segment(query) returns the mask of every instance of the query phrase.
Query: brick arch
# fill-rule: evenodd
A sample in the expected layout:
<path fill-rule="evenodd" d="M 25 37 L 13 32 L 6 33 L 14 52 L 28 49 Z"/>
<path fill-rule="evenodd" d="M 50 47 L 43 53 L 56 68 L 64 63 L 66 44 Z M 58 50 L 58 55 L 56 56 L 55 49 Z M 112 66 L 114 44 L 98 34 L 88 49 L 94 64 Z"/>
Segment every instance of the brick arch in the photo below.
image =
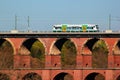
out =
<path fill-rule="evenodd" d="M 108 51 L 109 52 L 108 55 L 112 55 L 113 53 L 113 51 L 118 39 L 116 38 L 100 38 L 105 41 Z"/>
<path fill-rule="evenodd" d="M 72 71 L 68 71 L 64 70 L 65 71 L 54 71 L 54 73 L 51 77 L 51 80 L 55 80 L 53 79 L 58 75 L 62 73 L 70 74 L 73 78 L 73 80 L 74 80 L 74 75 Z"/>
<path fill-rule="evenodd" d="M 120 80 L 120 73 L 117 73 L 114 78 L 114 80 Z"/>
<path fill-rule="evenodd" d="M 102 75 L 104 78 L 104 80 L 105 80 L 105 74 L 104 73 L 106 72 L 95 71 L 94 72 L 90 72 L 86 73 L 84 77 L 83 76 L 83 80 L 88 80 L 85 78 L 92 77 L 90 76 L 94 77 L 98 74 Z M 89 79 L 92 80 L 94 79 Z"/>
<path fill-rule="evenodd" d="M 58 80 L 65 79 L 66 78 L 66 74 L 67 75 L 67 79 L 72 80 L 73 80 L 73 76 L 67 73 L 61 72 L 63 73 L 59 73 L 59 74 L 55 76 L 53 80 Z M 68 76 L 69 76 L 69 77 L 68 78 Z"/>
<path fill-rule="evenodd" d="M 11 80 L 9 75 L 5 74 L 7 73 L 1 73 L 0 71 L 0 80 Z"/>
<path fill-rule="evenodd" d="M 50 52 L 49 50 L 50 53 L 48 54 L 52 54 L 52 51 L 53 47 L 56 47 L 54 46 L 57 41 L 61 39 L 64 39 L 69 40 L 74 43 L 76 50 L 77 52 L 77 46 L 74 39 L 70 38 L 58 38 L 53 41 L 51 46 L 50 47 Z"/>
<path fill-rule="evenodd" d="M 116 40 L 116 41 L 113 46 L 113 49 L 112 47 L 113 54 L 120 54 L 120 39 Z"/>
<path fill-rule="evenodd" d="M 117 71 L 113 71 L 115 72 L 113 76 L 114 76 L 113 79 L 116 80 L 117 80 L 118 77 L 120 77 L 120 71 L 119 70 L 115 70 Z M 119 79 L 118 78 L 118 80 L 119 80 Z"/>
<path fill-rule="evenodd" d="M 24 42 L 30 39 L 33 39 L 31 38 L 26 38 L 22 39 L 20 46 L 19 44 L 19 49 L 20 49 Z M 40 41 L 43 45 L 43 46 L 45 49 L 45 54 L 46 52 L 46 46 L 44 42 L 39 38 L 32 38 L 37 40 Z"/>
<path fill-rule="evenodd" d="M 79 41 L 77 43 L 79 46 L 79 53 L 77 54 L 82 55 L 83 53 L 83 49 L 84 45 L 87 41 L 89 38 L 79 38 Z"/>
<path fill-rule="evenodd" d="M 85 45 L 89 40 L 96 39 L 96 41 L 93 45 L 92 48 L 96 42 L 100 40 L 103 40 L 104 41 L 106 46 L 107 46 L 108 51 L 109 51 L 109 47 L 108 44 L 104 39 L 100 38 L 90 38 L 86 39 L 83 43 L 81 48 L 82 48 L 82 54 L 84 54 L 83 50 L 84 51 L 88 54 L 92 54 L 91 50 L 87 47 L 85 47 Z"/>
<path fill-rule="evenodd" d="M 115 40 L 117 39 L 114 40 L 114 45 L 112 50 L 112 54 L 114 57 L 114 61 L 113 59 L 114 63 L 113 65 L 115 66 L 113 67 L 120 68 L 120 39 Z M 110 60 L 111 62 L 111 59 Z"/>
<path fill-rule="evenodd" d="M 103 39 L 107 44 L 109 52 L 108 56 L 109 55 L 112 55 L 114 51 L 114 47 L 115 47 L 119 39 L 120 38 L 103 38 Z"/>
<path fill-rule="evenodd" d="M 60 39 L 56 38 L 53 42 L 52 40 L 51 46 L 50 44 L 49 54 L 52 54 L 51 51 L 52 53 L 52 49 L 57 40 L 61 39 L 59 38 Z"/>
<path fill-rule="evenodd" d="M 87 38 L 83 43 L 81 49 L 82 47 L 82 53 L 80 54 L 87 54 L 91 55 L 92 54 L 91 50 L 87 47 L 85 47 L 85 43 L 86 45 L 88 41 L 94 39 L 94 38 Z M 97 38 L 95 38 L 95 39 L 96 39 Z M 93 45 L 94 45 L 94 44 L 93 43 Z"/>
<path fill-rule="evenodd" d="M 52 41 L 50 41 L 52 45 L 50 45 L 50 49 L 49 50 L 50 50 L 49 52 L 51 52 L 48 55 L 46 55 L 47 58 L 46 58 L 46 61 L 47 63 L 51 63 L 50 65 L 53 67 L 60 68 L 61 67 L 61 55 L 60 54 L 61 53 L 61 49 L 63 44 L 65 43 L 65 41 L 70 40 L 71 41 L 69 38 L 53 38 Z M 60 47 L 55 47 L 58 46 L 60 44 L 61 44 Z M 62 42 L 61 40 L 63 40 Z M 59 43 L 59 41 L 61 42 Z M 58 44 L 57 41 L 58 41 Z M 58 41 L 58 40 L 60 40 Z M 50 61 L 51 60 L 51 62 Z M 74 44 L 74 43 L 73 43 Z M 59 48 L 59 49 L 58 48 Z"/>
<path fill-rule="evenodd" d="M 37 77 L 37 79 L 35 80 L 42 80 L 41 74 L 40 76 L 38 73 L 34 72 L 30 72 L 26 74 L 22 77 L 22 80 L 26 80 L 26 78 L 30 78 L 32 80 L 33 80 L 33 78 Z M 33 77 L 31 77 L 31 76 L 32 76 Z"/>
<path fill-rule="evenodd" d="M 12 41 L 8 38 L 2 38 L 5 40 L 9 42 L 13 49 L 13 54 L 17 53 L 16 52 L 15 47 Z"/>
<path fill-rule="evenodd" d="M 25 41 L 29 40 L 30 39 L 32 38 L 24 38 L 21 43 L 20 46 L 21 47 Z M 43 39 L 38 38 L 34 38 L 32 39 L 37 39 L 38 40 L 42 43 L 44 47 L 46 47 L 45 43 L 41 40 Z"/>

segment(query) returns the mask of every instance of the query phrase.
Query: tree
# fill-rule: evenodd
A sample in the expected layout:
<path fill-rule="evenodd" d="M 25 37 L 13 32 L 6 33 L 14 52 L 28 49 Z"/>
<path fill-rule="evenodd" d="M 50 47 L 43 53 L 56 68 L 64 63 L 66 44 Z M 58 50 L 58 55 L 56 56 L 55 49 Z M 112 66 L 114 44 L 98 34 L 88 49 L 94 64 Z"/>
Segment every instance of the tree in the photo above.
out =
<path fill-rule="evenodd" d="M 102 40 L 100 40 L 96 42 L 92 49 L 93 54 L 92 55 L 92 64 L 93 68 L 107 68 L 108 62 L 108 50 L 106 45 L 104 41 Z"/>
<path fill-rule="evenodd" d="M 13 68 L 13 49 L 11 45 L 8 41 L 4 41 L 0 47 L 0 68 L 3 69 L 9 69 Z"/>
<path fill-rule="evenodd" d="M 61 58 L 62 68 L 68 69 L 71 68 L 75 68 L 76 64 L 76 48 L 74 44 L 74 43 L 69 40 L 68 40 L 63 44 L 61 52 Z"/>
<path fill-rule="evenodd" d="M 45 66 L 45 49 L 43 45 L 40 41 L 38 41 L 38 40 L 34 42 L 31 48 L 31 54 L 30 54 L 32 58 L 31 59 L 31 67 L 34 68 L 44 68 Z"/>

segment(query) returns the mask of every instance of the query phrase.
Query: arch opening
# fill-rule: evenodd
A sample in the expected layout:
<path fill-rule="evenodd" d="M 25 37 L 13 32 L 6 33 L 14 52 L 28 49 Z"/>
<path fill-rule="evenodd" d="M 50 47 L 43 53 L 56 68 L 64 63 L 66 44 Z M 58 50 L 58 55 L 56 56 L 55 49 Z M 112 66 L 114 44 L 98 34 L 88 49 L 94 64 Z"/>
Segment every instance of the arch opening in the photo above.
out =
<path fill-rule="evenodd" d="M 59 73 L 59 74 L 55 76 L 53 80 L 74 80 L 72 75 L 71 75 L 67 73 L 66 73 L 62 72 L 64 73 Z"/>
<path fill-rule="evenodd" d="M 84 46 L 84 47 L 88 47 L 88 48 L 92 53 L 92 49 L 94 45 L 99 39 L 96 38 L 88 40 Z"/>
<path fill-rule="evenodd" d="M 58 39 L 54 44 L 51 50 L 51 55 L 60 55 L 61 53 L 61 51 L 63 44 L 69 39 L 63 38 L 62 39 Z"/>
<path fill-rule="evenodd" d="M 116 80 L 120 80 L 120 75 L 119 75 Z"/>
<path fill-rule="evenodd" d="M 117 45 L 120 50 L 120 39 L 117 44 Z"/>
<path fill-rule="evenodd" d="M 84 51 L 83 55 L 84 54 L 91 54 L 92 56 L 92 61 L 91 65 L 92 63 L 92 68 L 107 68 L 108 66 L 108 48 L 104 40 L 99 39 L 95 38 L 93 39 L 88 40 L 86 44 L 85 44 L 83 49 Z"/>
<path fill-rule="evenodd" d="M 9 69 L 13 68 L 13 58 L 14 50 L 12 46 L 9 41 L 8 41 L 4 39 L 0 39 L 0 69 Z"/>
<path fill-rule="evenodd" d="M 45 66 L 45 49 L 42 43 L 37 39 L 32 38 L 27 40 L 26 40 L 22 45 L 19 52 L 20 52 L 21 55 L 28 55 L 29 57 L 29 54 L 31 58 L 29 59 L 31 59 L 30 62 L 31 68 L 44 68 Z"/>
<path fill-rule="evenodd" d="M 92 73 L 88 75 L 85 79 L 86 80 L 105 80 L 105 78 L 102 74 L 98 73 Z"/>
<path fill-rule="evenodd" d="M 31 72 L 31 73 L 26 74 L 22 79 L 23 80 L 42 80 L 41 76 L 36 73 Z"/>
<path fill-rule="evenodd" d="M 32 38 L 27 40 L 22 44 L 29 50 L 31 50 L 31 48 L 34 42 L 38 40 L 36 39 Z"/>
<path fill-rule="evenodd" d="M 7 74 L 1 73 L 0 74 L 0 80 L 10 80 L 10 78 Z"/>
<path fill-rule="evenodd" d="M 65 69 L 69 69 L 77 67 L 76 66 L 76 59 L 77 53 L 75 45 L 71 40 L 67 40 L 63 45 L 61 51 L 61 60 L 62 68 Z"/>
<path fill-rule="evenodd" d="M 108 66 L 108 49 L 106 45 L 105 41 L 102 40 L 98 40 L 95 44 L 92 49 L 92 67 L 95 68 L 107 68 Z"/>
<path fill-rule="evenodd" d="M 120 39 L 115 46 L 114 49 L 114 54 L 120 54 Z"/>
<path fill-rule="evenodd" d="M 74 42 L 73 43 L 70 39 L 62 38 L 63 39 L 58 39 L 54 44 L 51 50 L 51 55 L 56 55 L 60 56 L 61 61 L 60 59 L 61 63 L 61 68 L 63 69 L 67 68 L 65 69 L 74 68 L 75 68 L 76 64 L 76 57 L 77 53 L 76 48 Z"/>

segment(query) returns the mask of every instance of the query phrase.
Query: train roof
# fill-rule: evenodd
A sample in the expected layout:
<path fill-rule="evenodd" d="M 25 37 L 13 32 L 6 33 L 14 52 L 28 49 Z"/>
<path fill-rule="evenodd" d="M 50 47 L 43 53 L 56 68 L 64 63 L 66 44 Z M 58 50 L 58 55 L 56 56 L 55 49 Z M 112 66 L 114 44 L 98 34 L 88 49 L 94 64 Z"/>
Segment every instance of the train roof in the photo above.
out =
<path fill-rule="evenodd" d="M 57 24 L 52 26 L 57 27 L 59 27 L 65 25 L 67 25 L 67 27 L 76 26 L 80 26 L 84 25 L 91 26 L 96 26 L 98 24 Z"/>

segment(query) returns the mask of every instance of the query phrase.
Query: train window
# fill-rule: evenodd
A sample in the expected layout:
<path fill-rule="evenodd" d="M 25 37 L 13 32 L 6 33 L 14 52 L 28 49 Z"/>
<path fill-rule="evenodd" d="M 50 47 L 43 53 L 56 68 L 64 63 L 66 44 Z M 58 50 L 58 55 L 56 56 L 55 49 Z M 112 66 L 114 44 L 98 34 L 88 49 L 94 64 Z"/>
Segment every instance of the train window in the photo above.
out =
<path fill-rule="evenodd" d="M 55 27 L 55 29 L 61 29 L 61 27 Z"/>
<path fill-rule="evenodd" d="M 78 27 L 76 27 L 76 29 L 81 29 Z"/>
<path fill-rule="evenodd" d="M 71 27 L 67 27 L 67 29 L 71 29 Z"/>
<path fill-rule="evenodd" d="M 93 29 L 93 27 L 87 27 L 87 29 Z"/>
<path fill-rule="evenodd" d="M 72 29 L 76 29 L 76 27 L 72 27 Z"/>
<path fill-rule="evenodd" d="M 82 29 L 82 27 L 78 27 L 81 29 Z"/>

